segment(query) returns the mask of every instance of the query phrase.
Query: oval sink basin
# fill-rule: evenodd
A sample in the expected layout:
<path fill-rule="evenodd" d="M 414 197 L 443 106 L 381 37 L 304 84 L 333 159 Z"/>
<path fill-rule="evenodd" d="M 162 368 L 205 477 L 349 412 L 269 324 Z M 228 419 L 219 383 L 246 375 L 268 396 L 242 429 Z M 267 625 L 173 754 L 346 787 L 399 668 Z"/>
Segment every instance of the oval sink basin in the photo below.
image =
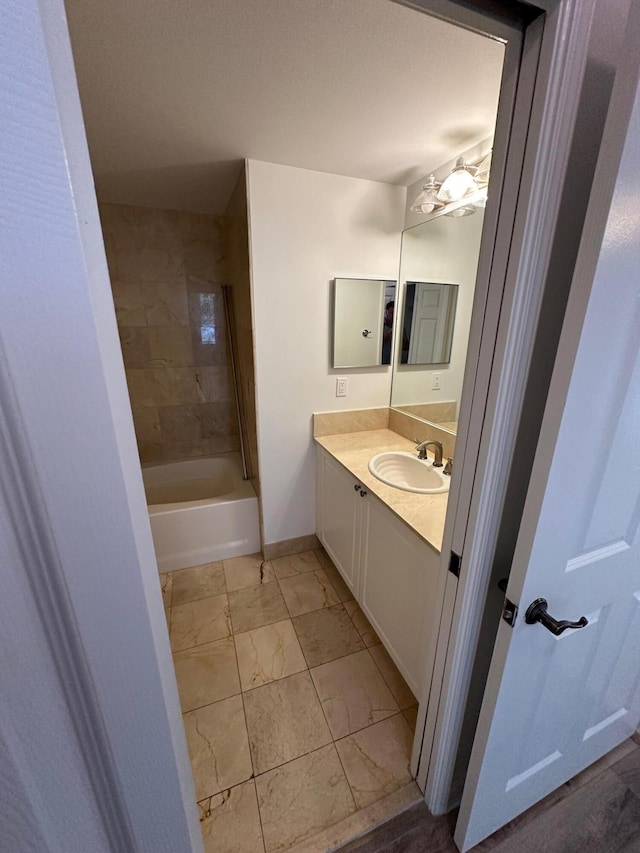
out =
<path fill-rule="evenodd" d="M 390 486 L 416 493 L 429 494 L 443 493 L 449 490 L 450 476 L 442 474 L 442 468 L 434 468 L 431 460 L 420 460 L 413 453 L 394 451 L 379 453 L 371 459 L 368 466 L 370 471 L 376 478 Z"/>

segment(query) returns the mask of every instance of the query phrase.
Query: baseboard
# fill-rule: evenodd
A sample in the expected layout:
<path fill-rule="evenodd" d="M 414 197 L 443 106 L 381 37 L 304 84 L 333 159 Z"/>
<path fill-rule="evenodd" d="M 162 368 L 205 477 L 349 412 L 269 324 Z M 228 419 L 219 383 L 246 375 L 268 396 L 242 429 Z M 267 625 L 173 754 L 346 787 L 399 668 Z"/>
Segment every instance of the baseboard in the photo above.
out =
<path fill-rule="evenodd" d="M 320 543 L 315 533 L 304 536 L 272 543 L 265 543 L 263 547 L 264 560 L 270 560 L 302 552 L 319 548 Z"/>

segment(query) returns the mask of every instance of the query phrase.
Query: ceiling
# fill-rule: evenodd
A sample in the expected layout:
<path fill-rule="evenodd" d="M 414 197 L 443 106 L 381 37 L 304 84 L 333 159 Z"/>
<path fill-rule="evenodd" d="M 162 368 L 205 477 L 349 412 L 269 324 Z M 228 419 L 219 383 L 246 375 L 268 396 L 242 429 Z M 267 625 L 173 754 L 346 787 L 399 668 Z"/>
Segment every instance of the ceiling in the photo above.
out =
<path fill-rule="evenodd" d="M 103 201 L 218 213 L 224 210 L 244 157 L 408 186 L 438 165 L 493 134 L 503 53 L 503 45 L 386 0 L 65 0 L 98 198 Z"/>

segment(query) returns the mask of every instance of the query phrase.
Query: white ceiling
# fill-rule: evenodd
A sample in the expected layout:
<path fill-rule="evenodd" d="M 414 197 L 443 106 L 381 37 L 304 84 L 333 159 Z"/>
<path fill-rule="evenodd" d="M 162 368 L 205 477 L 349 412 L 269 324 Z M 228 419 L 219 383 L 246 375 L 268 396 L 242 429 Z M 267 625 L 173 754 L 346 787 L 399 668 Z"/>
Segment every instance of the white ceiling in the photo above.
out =
<path fill-rule="evenodd" d="M 385 0 L 112 0 L 67 0 L 66 5 L 98 197 L 103 201 L 222 213 L 244 157 L 408 186 L 430 170 L 493 133 L 503 53 L 503 45 Z"/>

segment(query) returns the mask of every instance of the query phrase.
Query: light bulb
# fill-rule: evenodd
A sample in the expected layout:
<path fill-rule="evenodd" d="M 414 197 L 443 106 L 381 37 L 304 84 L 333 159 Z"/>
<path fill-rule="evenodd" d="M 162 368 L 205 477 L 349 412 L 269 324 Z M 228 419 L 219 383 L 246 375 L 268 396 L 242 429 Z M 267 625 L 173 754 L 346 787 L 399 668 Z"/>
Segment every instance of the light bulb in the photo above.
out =
<path fill-rule="evenodd" d="M 441 201 L 450 203 L 458 201 L 463 198 L 466 194 L 477 189 L 471 169 L 473 168 L 465 165 L 464 161 L 461 157 L 452 171 L 443 183 L 437 194 L 437 198 Z"/>
<path fill-rule="evenodd" d="M 410 209 L 413 212 L 427 214 L 440 209 L 444 206 L 437 198 L 438 185 L 435 181 L 434 175 L 431 174 Z"/>

